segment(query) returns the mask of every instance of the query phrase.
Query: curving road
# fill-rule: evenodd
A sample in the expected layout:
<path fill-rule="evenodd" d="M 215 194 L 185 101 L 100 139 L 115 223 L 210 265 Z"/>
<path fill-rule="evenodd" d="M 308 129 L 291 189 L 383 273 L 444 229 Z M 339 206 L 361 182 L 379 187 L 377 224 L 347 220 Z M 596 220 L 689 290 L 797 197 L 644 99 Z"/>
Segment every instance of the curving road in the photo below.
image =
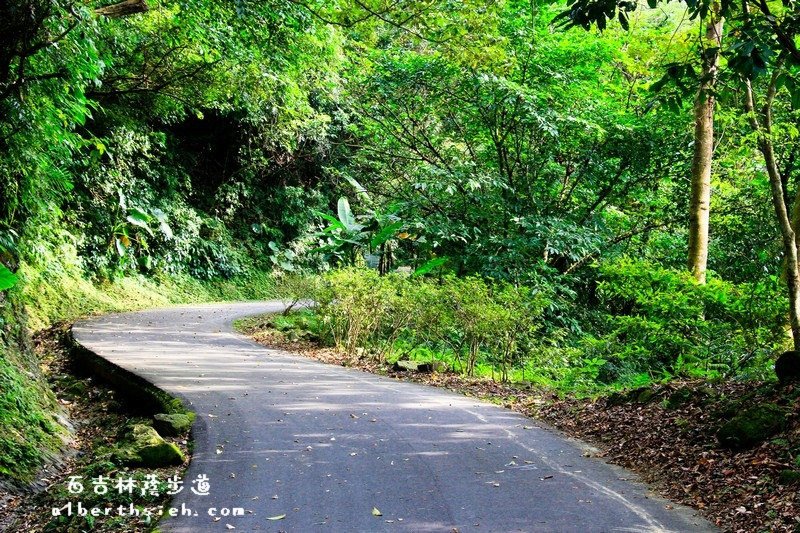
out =
<path fill-rule="evenodd" d="M 446 532 L 696 532 L 717 530 L 687 510 L 656 497 L 629 472 L 583 455 L 589 447 L 512 411 L 444 391 L 324 364 L 263 347 L 233 332 L 231 324 L 234 318 L 282 309 L 279 301 L 205 305 L 109 315 L 80 322 L 72 329 L 78 342 L 112 362 L 134 372 L 181 399 L 196 413 L 194 454 L 183 487 L 171 504 L 179 515 L 161 520 L 162 532 L 248 531 L 337 532 L 361 531 Z M 196 482 L 203 476 L 208 477 L 207 491 Z M 223 515 L 243 508 L 242 516 Z"/>

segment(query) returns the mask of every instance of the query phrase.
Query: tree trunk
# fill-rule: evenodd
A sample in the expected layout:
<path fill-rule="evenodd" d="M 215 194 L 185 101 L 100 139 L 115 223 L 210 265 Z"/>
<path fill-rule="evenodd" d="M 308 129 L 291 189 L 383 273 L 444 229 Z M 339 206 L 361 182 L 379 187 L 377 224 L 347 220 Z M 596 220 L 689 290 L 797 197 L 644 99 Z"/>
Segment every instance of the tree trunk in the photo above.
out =
<path fill-rule="evenodd" d="M 775 158 L 773 144 L 770 136 L 767 134 L 759 140 L 759 147 L 764 157 L 769 177 L 773 202 L 780 227 L 786 260 L 786 280 L 790 303 L 790 321 L 795 350 L 800 350 L 800 271 L 798 267 L 798 257 L 796 236 L 783 199 L 783 187 Z"/>
<path fill-rule="evenodd" d="M 694 149 L 691 174 L 689 225 L 688 268 L 699 283 L 705 283 L 708 253 L 711 167 L 714 147 L 714 111 L 715 99 L 712 93 L 716 82 L 723 24 L 723 20 L 718 16 L 719 4 L 715 2 L 713 14 L 706 27 L 706 39 L 712 43 L 714 47 L 703 49 L 703 66 L 700 83 L 694 103 L 695 130 L 694 135 Z"/>
<path fill-rule="evenodd" d="M 781 233 L 785 256 L 786 274 L 786 281 L 790 306 L 789 310 L 791 331 L 795 350 L 800 350 L 800 269 L 798 263 L 798 249 L 795 231 L 786 205 L 783 184 L 774 151 L 772 136 L 773 119 L 772 114 L 772 106 L 776 90 L 777 79 L 782 69 L 782 59 L 778 59 L 767 93 L 764 105 L 760 113 L 756 114 L 755 105 L 755 99 L 751 84 L 747 81 L 745 103 L 750 118 L 751 126 L 758 136 L 758 146 L 763 156 L 769 178 L 772 200 Z"/>
<path fill-rule="evenodd" d="M 95 9 L 95 13 L 110 18 L 118 18 L 130 15 L 132 14 L 145 12 L 149 10 L 146 0 L 124 0 L 124 1 L 107 6 Z"/>

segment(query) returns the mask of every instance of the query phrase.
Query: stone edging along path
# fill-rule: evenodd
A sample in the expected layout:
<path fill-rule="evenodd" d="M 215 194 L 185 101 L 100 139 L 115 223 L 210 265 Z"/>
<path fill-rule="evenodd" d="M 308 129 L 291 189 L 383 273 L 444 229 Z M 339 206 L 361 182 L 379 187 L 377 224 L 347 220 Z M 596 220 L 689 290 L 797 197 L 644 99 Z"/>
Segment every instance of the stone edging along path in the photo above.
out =
<path fill-rule="evenodd" d="M 235 318 L 283 309 L 280 302 L 250 302 L 182 307 L 102 316 L 75 323 L 73 338 L 87 350 L 137 378 L 130 380 L 150 391 L 141 398 L 153 397 L 151 386 L 178 398 L 195 414 L 193 458 L 181 489 L 171 504 L 175 517 L 164 518 L 158 526 L 164 532 L 228 531 L 384 531 L 659 532 L 718 531 L 694 512 L 654 496 L 632 473 L 585 455 L 588 445 L 567 438 L 543 424 L 494 405 L 437 389 L 313 361 L 259 345 L 234 332 L 231 324 Z"/>

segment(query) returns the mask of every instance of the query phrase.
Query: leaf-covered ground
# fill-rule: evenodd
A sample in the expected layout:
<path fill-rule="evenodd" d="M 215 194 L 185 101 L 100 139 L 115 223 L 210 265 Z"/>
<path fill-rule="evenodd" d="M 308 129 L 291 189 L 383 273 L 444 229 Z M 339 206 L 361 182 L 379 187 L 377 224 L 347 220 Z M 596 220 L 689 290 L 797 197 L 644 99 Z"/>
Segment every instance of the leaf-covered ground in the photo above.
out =
<path fill-rule="evenodd" d="M 241 322 L 238 327 L 258 342 L 326 362 L 454 390 L 460 393 L 498 403 L 532 417 L 546 421 L 570 435 L 590 442 L 602 451 L 598 454 L 610 462 L 632 469 L 669 499 L 698 509 L 725 532 L 800 532 L 800 483 L 792 472 L 800 471 L 800 385 L 791 385 L 779 389 L 775 383 L 723 381 L 718 382 L 694 381 L 673 382 L 600 398 L 564 398 L 550 391 L 536 391 L 486 380 L 473 379 L 453 374 L 401 372 L 365 357 L 352 357 L 272 329 L 267 317 Z M 785 429 L 770 440 L 745 450 L 735 451 L 719 447 L 716 437 L 717 429 L 740 409 L 763 403 L 779 405 L 788 414 Z"/>
<path fill-rule="evenodd" d="M 135 416 L 112 390 L 87 377 L 76 376 L 70 365 L 66 345 L 62 340 L 66 330 L 63 324 L 41 332 L 35 340 L 42 368 L 75 430 L 68 454 L 42 471 L 40 484 L 42 491 L 0 490 L 0 531 L 77 533 L 84 531 L 117 531 L 131 533 L 151 531 L 156 524 L 156 519 L 145 517 L 144 510 L 154 510 L 168 502 L 164 484 L 159 487 L 159 495 L 140 493 L 147 475 L 155 475 L 157 480 L 165 480 L 173 476 L 182 476 L 188 461 L 183 466 L 152 469 L 120 467 L 109 461 L 109 447 L 118 439 L 120 430 L 127 424 L 146 420 Z M 110 516 L 88 517 L 54 518 L 52 509 L 63 508 L 69 501 L 76 505 L 78 501 L 90 508 L 111 509 Z M 111 485 L 107 494 L 96 494 L 90 484 L 103 475 L 110 485 L 120 478 L 133 478 L 138 483 L 133 495 L 120 494 Z M 81 476 L 86 489 L 78 494 L 71 494 L 67 489 L 70 476 Z M 186 454 L 189 441 L 185 439 L 168 439 L 176 444 Z M 126 516 L 121 516 L 117 510 L 120 505 L 124 505 Z M 128 512 L 131 505 L 140 512 L 140 516 Z"/>

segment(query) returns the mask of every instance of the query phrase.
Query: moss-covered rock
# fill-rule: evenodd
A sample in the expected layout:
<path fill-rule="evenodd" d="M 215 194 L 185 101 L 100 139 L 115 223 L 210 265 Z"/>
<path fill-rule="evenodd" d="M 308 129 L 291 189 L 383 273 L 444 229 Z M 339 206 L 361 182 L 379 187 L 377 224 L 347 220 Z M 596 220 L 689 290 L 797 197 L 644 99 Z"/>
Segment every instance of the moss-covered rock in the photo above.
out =
<path fill-rule="evenodd" d="M 154 428 L 160 435 L 169 436 L 180 436 L 189 432 L 192 422 L 192 417 L 186 414 L 177 413 L 169 414 L 162 413 L 154 415 Z"/>
<path fill-rule="evenodd" d="M 73 380 L 65 389 L 65 393 L 66 393 L 72 396 L 81 396 L 86 394 L 88 389 L 85 383 L 81 381 Z"/>
<path fill-rule="evenodd" d="M 656 392 L 649 388 L 642 391 L 638 394 L 636 398 L 636 402 L 640 404 L 644 404 L 648 403 L 653 400 L 656 396 Z"/>
<path fill-rule="evenodd" d="M 788 485 L 793 484 L 800 482 L 800 471 L 789 469 L 785 469 L 780 472 L 779 477 L 779 482 L 784 485 Z"/>
<path fill-rule="evenodd" d="M 628 399 L 626 394 L 621 392 L 614 392 L 606 398 L 606 404 L 610 407 L 614 407 L 623 405 L 627 403 Z"/>
<path fill-rule="evenodd" d="M 682 406 L 686 404 L 692 398 L 693 394 L 691 389 L 687 387 L 681 387 L 672 393 L 669 397 L 666 403 L 666 407 L 672 410 L 677 409 Z"/>
<path fill-rule="evenodd" d="M 753 407 L 739 414 L 721 427 L 717 434 L 717 438 L 722 446 L 735 449 L 742 449 L 750 447 L 766 440 L 781 430 L 785 422 L 785 415 L 782 409 L 774 405 L 767 404 Z"/>
<path fill-rule="evenodd" d="M 181 451 L 175 445 L 164 440 L 153 427 L 143 424 L 134 424 L 127 432 L 122 440 L 117 446 L 113 455 L 114 459 L 125 464 L 148 467 L 152 468 L 183 463 L 185 458 Z"/>

